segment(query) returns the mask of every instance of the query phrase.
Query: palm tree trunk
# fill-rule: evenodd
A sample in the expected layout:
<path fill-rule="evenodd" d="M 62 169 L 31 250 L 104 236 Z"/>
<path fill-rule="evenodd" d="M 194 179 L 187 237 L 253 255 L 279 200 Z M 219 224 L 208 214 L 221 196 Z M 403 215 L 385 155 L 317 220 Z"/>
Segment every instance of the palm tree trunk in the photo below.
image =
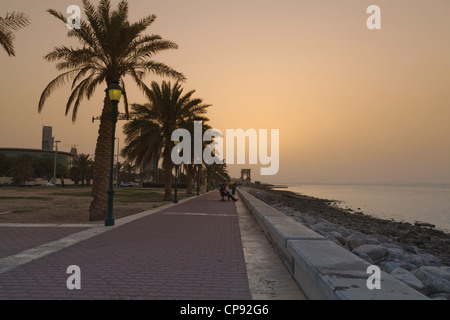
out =
<path fill-rule="evenodd" d="M 107 215 L 108 200 L 108 196 L 107 192 L 109 184 L 110 163 L 111 159 L 112 145 L 111 143 L 113 126 L 112 125 L 112 104 L 106 96 L 104 100 L 104 105 L 101 117 L 99 131 L 95 153 L 94 165 L 93 184 L 92 191 L 93 199 L 90 206 L 89 213 L 89 217 L 90 221 L 98 221 L 105 220 Z"/>
<path fill-rule="evenodd" d="M 186 190 L 186 194 L 191 195 L 193 194 L 193 189 L 192 185 L 193 179 L 193 166 L 192 164 L 188 164 L 186 170 L 186 184 L 187 182 Z"/>

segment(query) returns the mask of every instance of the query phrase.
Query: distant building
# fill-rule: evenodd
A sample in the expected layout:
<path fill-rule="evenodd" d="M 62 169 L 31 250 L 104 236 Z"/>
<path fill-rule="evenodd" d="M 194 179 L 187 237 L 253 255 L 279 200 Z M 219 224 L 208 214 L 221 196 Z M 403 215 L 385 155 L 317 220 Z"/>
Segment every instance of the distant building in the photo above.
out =
<path fill-rule="evenodd" d="M 42 141 L 42 150 L 49 151 L 53 151 L 54 143 L 54 138 L 52 132 L 52 127 L 48 126 L 43 126 Z"/>
<path fill-rule="evenodd" d="M 4 155 L 8 160 L 13 159 L 21 157 L 23 155 L 28 155 L 37 160 L 49 160 L 53 164 L 55 160 L 55 154 L 56 156 L 56 163 L 70 170 L 73 166 L 74 160 L 78 153 L 76 146 L 72 146 L 70 153 L 58 150 L 57 153 L 54 147 L 54 138 L 52 134 L 52 127 L 48 126 L 44 126 L 42 133 L 42 149 L 9 148 L 0 148 L 0 153 Z M 0 183 L 11 183 L 11 178 L 6 176 L 5 172 L 3 172 L 2 180 Z M 6 182 L 5 178 L 10 180 Z"/>
<path fill-rule="evenodd" d="M 78 151 L 76 147 L 74 147 L 76 146 L 72 147 L 69 153 L 73 155 L 72 156 L 76 158 L 78 155 Z"/>
<path fill-rule="evenodd" d="M 45 159 L 54 160 L 55 156 L 55 152 L 51 151 L 31 149 L 7 148 L 0 148 L 0 153 L 3 153 L 6 157 L 8 159 L 18 158 L 22 155 L 29 155 L 35 159 Z M 58 151 L 57 156 L 57 163 L 69 169 L 72 167 L 73 159 L 73 154 L 65 152 Z"/>

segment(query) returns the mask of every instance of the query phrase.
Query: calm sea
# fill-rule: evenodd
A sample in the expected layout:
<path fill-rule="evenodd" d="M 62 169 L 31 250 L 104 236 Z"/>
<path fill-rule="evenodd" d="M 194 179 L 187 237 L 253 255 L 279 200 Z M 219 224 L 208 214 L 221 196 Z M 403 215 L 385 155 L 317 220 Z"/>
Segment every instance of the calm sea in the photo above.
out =
<path fill-rule="evenodd" d="M 338 205 L 343 208 L 350 208 L 356 211 L 361 211 L 366 214 L 379 218 L 413 223 L 417 221 L 429 223 L 436 225 L 437 229 L 450 233 L 450 185 L 288 185 L 287 190 L 308 196 L 333 200 L 343 201 Z"/>

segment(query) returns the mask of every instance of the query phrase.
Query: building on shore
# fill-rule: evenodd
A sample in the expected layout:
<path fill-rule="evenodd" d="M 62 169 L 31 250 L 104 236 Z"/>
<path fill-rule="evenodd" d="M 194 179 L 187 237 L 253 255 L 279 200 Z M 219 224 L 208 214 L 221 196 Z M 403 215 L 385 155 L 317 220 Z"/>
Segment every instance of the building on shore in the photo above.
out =
<path fill-rule="evenodd" d="M 28 155 L 35 159 L 46 159 L 54 161 L 55 157 L 55 151 L 51 151 L 35 149 L 8 148 L 0 148 L 0 152 L 6 156 L 6 159 L 11 159 L 18 158 L 23 155 Z M 74 155 L 71 153 L 63 152 L 58 150 L 57 155 L 56 153 L 57 159 L 57 164 L 61 165 L 69 169 L 72 167 Z"/>
<path fill-rule="evenodd" d="M 29 156 L 34 160 L 41 160 L 55 164 L 56 159 L 56 166 L 60 166 L 65 167 L 68 171 L 73 167 L 77 154 L 78 154 L 76 146 L 73 146 L 70 152 L 64 152 L 55 148 L 56 144 L 60 141 L 55 141 L 55 137 L 53 136 L 52 127 L 47 126 L 43 126 L 42 135 L 42 149 L 14 148 L 0 148 L 0 154 L 2 154 L 4 159 L 11 163 L 10 161 L 21 157 L 25 155 Z M 1 183 L 6 184 L 11 182 L 13 178 L 7 177 L 9 163 L 2 170 L 6 172 L 0 172 Z M 49 177 L 40 177 L 43 178 L 49 179 Z"/>

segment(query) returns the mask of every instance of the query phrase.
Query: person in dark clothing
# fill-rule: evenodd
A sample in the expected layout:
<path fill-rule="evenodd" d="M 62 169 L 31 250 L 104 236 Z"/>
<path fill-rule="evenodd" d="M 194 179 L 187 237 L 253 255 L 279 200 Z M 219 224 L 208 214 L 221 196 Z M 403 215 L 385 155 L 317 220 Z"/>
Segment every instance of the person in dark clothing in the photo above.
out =
<path fill-rule="evenodd" d="M 228 200 L 232 199 L 234 202 L 238 201 L 227 189 L 227 184 L 225 183 L 220 186 L 220 193 L 222 197 L 222 201 L 226 200 L 223 198 L 228 197 Z"/>

